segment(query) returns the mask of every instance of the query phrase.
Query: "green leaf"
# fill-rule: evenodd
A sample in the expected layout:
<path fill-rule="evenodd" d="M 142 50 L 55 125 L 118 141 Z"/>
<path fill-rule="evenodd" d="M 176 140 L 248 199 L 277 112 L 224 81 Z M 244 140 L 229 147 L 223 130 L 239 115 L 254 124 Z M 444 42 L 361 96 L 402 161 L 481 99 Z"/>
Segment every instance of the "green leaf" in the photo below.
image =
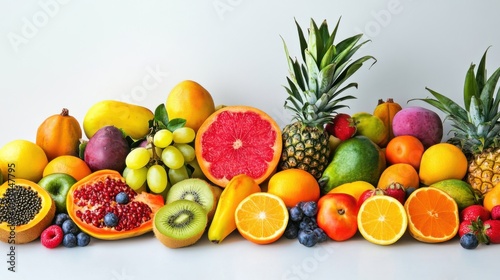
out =
<path fill-rule="evenodd" d="M 346 57 L 350 54 L 351 55 L 355 52 L 351 52 L 351 51 L 357 43 L 361 37 L 363 35 L 359 34 L 361 35 L 357 35 L 347 38 L 336 45 L 336 48 L 340 53 L 335 57 L 334 62 L 338 64 L 340 64 L 349 59 L 349 58 Z"/>
<path fill-rule="evenodd" d="M 303 32 L 302 29 L 296 20 L 295 21 L 299 37 L 300 48 L 302 57 L 302 60 L 305 61 L 305 56 L 304 51 L 306 50 L 307 46 L 307 42 L 306 40 Z"/>
<path fill-rule="evenodd" d="M 481 111 L 480 105 L 478 99 L 474 96 L 472 96 L 470 103 L 469 114 L 470 118 L 470 122 L 475 126 L 478 126 L 484 122 L 484 117 Z"/>
<path fill-rule="evenodd" d="M 486 66 L 486 58 L 489 47 L 485 50 L 485 51 L 483 55 L 479 64 L 476 76 L 476 82 L 478 86 L 479 91 L 482 91 L 487 79 Z"/>
<path fill-rule="evenodd" d="M 464 96 L 463 94 L 464 102 L 464 106 L 465 110 L 469 111 L 471 99 L 473 96 L 478 97 L 479 95 L 479 89 L 475 75 L 474 71 L 475 65 L 473 64 L 472 63 L 467 72 L 464 84 Z"/>
<path fill-rule="evenodd" d="M 338 29 L 341 19 L 341 17 L 339 17 L 339 18 L 334 29 L 330 35 L 330 36 L 325 44 L 326 46 L 330 46 L 334 44 L 335 39 Z M 336 50 L 333 55 L 336 56 Z"/>
<path fill-rule="evenodd" d="M 164 103 L 160 103 L 156 108 L 154 114 L 154 119 L 166 127 L 169 122 L 169 120 L 167 112 Z"/>
<path fill-rule="evenodd" d="M 486 113 L 490 113 L 489 110 L 491 106 L 493 95 L 499 79 L 500 77 L 500 68 L 498 68 L 488 79 L 480 95 L 480 100 L 483 106 L 484 112 Z"/>
<path fill-rule="evenodd" d="M 322 59 L 320 63 L 320 69 L 322 69 L 326 67 L 327 65 L 331 64 L 332 60 L 333 60 L 334 54 L 336 51 L 336 47 L 333 45 L 331 45 L 326 52 Z"/>
<path fill-rule="evenodd" d="M 168 122 L 166 126 L 167 129 L 173 132 L 174 131 L 179 128 L 184 127 L 186 123 L 186 120 L 182 118 L 175 118 L 169 121 Z"/>
<path fill-rule="evenodd" d="M 319 70 L 313 55 L 308 50 L 305 51 L 306 59 L 306 63 L 307 71 L 309 75 L 308 80 L 308 90 L 311 90 L 317 92 L 318 88 L 317 81 L 319 73 Z"/>
<path fill-rule="evenodd" d="M 308 54 L 306 53 L 309 53 L 315 63 L 317 62 L 318 56 L 321 52 L 321 47 L 319 43 L 318 45 L 318 40 L 320 40 L 319 36 L 317 36 L 319 32 L 316 24 L 312 18 L 310 22 L 310 27 L 308 41 L 308 46 L 305 55 L 306 65 L 308 60 Z M 315 66 L 318 67 L 318 65 Z"/>
<path fill-rule="evenodd" d="M 335 70 L 336 70 L 335 66 L 337 66 L 334 64 L 330 64 L 321 69 L 321 70 L 318 77 L 319 87 L 319 94 L 323 94 L 325 92 L 330 88 L 333 83 L 333 79 Z"/>

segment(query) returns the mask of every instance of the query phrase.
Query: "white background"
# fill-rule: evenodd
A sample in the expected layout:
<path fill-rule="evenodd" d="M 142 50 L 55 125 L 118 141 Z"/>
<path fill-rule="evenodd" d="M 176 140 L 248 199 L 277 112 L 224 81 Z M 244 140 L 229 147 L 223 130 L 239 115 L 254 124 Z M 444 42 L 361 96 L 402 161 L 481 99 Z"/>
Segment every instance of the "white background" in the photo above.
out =
<path fill-rule="evenodd" d="M 498 34 L 500 2 L 491 0 L 479 1 L 418 1 L 404 0 L 322 1 L 202 0 L 132 1 L 23 1 L 1 0 L 0 5 L 0 146 L 14 139 L 35 140 L 37 126 L 48 116 L 59 113 L 64 106 L 81 122 L 89 106 L 104 99 L 122 100 L 153 109 L 165 100 L 169 92 L 180 80 L 193 79 L 209 90 L 217 104 L 243 104 L 257 107 L 267 112 L 282 126 L 289 121 L 290 115 L 283 111 L 287 65 L 280 36 L 286 41 L 292 56 L 299 56 L 294 18 L 305 28 L 313 17 L 318 23 L 326 18 L 332 27 L 341 16 L 339 35 L 342 39 L 361 32 L 371 41 L 359 50 L 358 55 L 373 55 L 379 61 L 370 68 L 368 63 L 351 78 L 358 83 L 360 88 L 349 90 L 359 98 L 349 102 L 345 112 L 372 111 L 378 99 L 392 97 L 403 106 L 414 105 L 426 106 L 421 102 L 406 103 L 409 99 L 427 97 L 426 85 L 460 102 L 465 74 L 471 62 L 478 63 L 484 51 L 490 46 L 487 66 L 490 75 L 500 64 L 500 38 Z M 220 245 L 210 244 L 205 238 L 193 247 L 175 250 L 167 249 L 150 234 L 139 238 L 114 242 L 95 241 L 87 248 L 46 250 L 37 242 L 16 247 L 18 273 L 7 272 L 7 244 L 0 244 L 0 279 L 87 279 L 91 273 L 95 279 L 146 279 L 153 276 L 171 279 L 347 279 L 464 279 L 479 275 L 492 275 L 500 247 L 493 245 L 470 251 L 462 249 L 457 240 L 437 245 L 422 244 L 407 235 L 395 245 L 385 247 L 373 245 L 358 235 L 351 240 L 341 243 L 331 241 L 315 248 L 306 248 L 294 240 L 282 240 L 269 246 L 256 246 L 234 234 Z M 144 80 L 151 82 L 145 88 Z"/>

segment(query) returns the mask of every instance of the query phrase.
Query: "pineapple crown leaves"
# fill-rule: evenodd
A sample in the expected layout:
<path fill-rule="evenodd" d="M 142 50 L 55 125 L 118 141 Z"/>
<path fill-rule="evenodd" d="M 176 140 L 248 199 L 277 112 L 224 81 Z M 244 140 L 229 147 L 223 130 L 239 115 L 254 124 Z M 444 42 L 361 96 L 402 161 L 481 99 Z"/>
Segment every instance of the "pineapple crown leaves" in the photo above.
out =
<path fill-rule="evenodd" d="M 349 37 L 336 44 L 334 42 L 340 22 L 340 18 L 331 34 L 325 19 L 319 27 L 311 18 L 307 39 L 299 24 L 295 21 L 299 37 L 302 63 L 290 56 L 286 43 L 282 38 L 289 69 L 288 86 L 284 86 L 288 94 L 284 107 L 294 112 L 294 117 L 308 126 L 322 126 L 331 121 L 335 112 L 340 109 L 349 106 L 343 105 L 344 101 L 356 98 L 351 95 L 339 96 L 346 90 L 353 87 L 357 88 L 358 83 L 350 83 L 341 87 L 367 60 L 372 59 L 376 62 L 375 58 L 371 56 L 364 56 L 353 61 L 352 56 L 368 41 L 360 42 L 362 34 Z"/>
<path fill-rule="evenodd" d="M 446 119 L 452 121 L 454 136 L 450 140 L 454 143 L 458 144 L 464 151 L 475 154 L 491 147 L 499 147 L 500 143 L 500 112 L 498 112 L 500 100 L 500 88 L 495 92 L 500 75 L 500 67 L 488 78 L 486 72 L 486 57 L 488 49 L 486 49 L 479 64 L 477 71 L 474 72 L 476 65 L 472 63 L 467 72 L 465 77 L 463 98 L 464 106 L 462 107 L 451 99 L 429 88 L 425 88 L 436 98 L 411 99 L 423 101 L 446 114 Z"/>

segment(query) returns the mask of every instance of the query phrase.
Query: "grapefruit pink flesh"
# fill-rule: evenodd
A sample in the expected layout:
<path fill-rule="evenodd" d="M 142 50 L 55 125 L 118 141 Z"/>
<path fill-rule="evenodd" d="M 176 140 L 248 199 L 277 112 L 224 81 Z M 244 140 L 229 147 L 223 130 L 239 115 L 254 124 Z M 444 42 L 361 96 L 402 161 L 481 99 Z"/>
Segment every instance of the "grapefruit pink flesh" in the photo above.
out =
<path fill-rule="evenodd" d="M 224 187 L 231 178 L 240 174 L 245 174 L 253 178 L 259 184 L 265 180 L 275 169 L 278 163 L 281 150 L 281 132 L 277 124 L 265 113 L 255 108 L 246 106 L 229 106 L 217 111 L 207 119 L 198 132 L 195 147 L 197 151 L 197 159 L 204 174 L 215 184 Z"/>

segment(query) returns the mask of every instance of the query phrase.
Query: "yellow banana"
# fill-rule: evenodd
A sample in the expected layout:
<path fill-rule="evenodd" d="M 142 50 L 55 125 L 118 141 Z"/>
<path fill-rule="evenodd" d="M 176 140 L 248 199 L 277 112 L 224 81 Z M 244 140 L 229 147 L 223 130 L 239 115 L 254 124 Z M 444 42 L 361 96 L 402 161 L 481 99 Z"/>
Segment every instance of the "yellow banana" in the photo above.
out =
<path fill-rule="evenodd" d="M 261 191 L 260 187 L 251 176 L 241 174 L 232 178 L 222 191 L 211 223 L 208 232 L 208 237 L 211 242 L 215 243 L 219 243 L 226 237 L 236 229 L 235 216 L 234 216 L 236 208 L 241 201 L 249 195 Z"/>

